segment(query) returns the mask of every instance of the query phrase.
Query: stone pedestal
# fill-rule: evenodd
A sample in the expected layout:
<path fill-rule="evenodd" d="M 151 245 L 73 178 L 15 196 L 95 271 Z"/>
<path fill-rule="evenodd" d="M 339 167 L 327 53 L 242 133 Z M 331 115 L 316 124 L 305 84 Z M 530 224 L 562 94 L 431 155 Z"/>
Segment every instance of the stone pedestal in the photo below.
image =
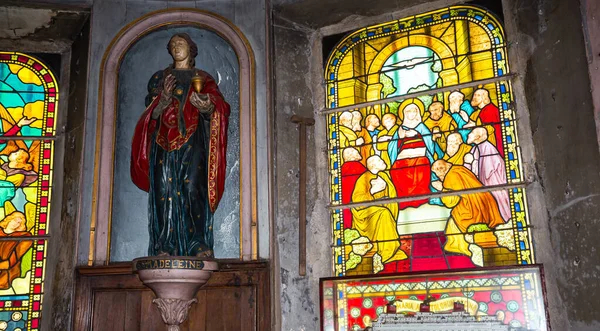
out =
<path fill-rule="evenodd" d="M 218 265 L 215 261 L 209 260 L 204 260 L 194 257 L 190 257 L 155 256 L 135 259 L 133 262 L 133 269 L 137 272 L 140 279 L 146 286 L 153 290 L 157 298 L 152 301 L 158 307 L 164 322 L 168 327 L 168 331 L 179 331 L 179 325 L 187 319 L 189 309 L 193 303 L 197 302 L 195 296 L 197 292 L 208 280 L 214 271 L 218 271 Z"/>

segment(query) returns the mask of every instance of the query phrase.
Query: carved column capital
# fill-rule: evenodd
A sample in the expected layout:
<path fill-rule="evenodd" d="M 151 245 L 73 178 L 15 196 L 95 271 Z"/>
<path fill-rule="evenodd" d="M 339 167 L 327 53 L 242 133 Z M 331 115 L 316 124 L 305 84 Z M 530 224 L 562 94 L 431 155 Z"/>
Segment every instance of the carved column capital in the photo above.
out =
<path fill-rule="evenodd" d="M 187 319 L 189 310 L 192 304 L 198 302 L 196 298 L 189 300 L 172 299 L 168 299 L 156 298 L 158 299 L 153 299 L 153 303 L 157 306 L 161 314 L 163 321 L 168 327 L 168 331 L 180 331 L 179 325 Z"/>

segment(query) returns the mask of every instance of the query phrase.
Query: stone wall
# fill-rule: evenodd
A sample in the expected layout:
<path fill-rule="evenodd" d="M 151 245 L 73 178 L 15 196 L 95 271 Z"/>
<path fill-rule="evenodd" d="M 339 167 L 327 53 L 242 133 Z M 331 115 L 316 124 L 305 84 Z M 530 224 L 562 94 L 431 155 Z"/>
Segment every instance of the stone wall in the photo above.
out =
<path fill-rule="evenodd" d="M 544 263 L 548 293 L 548 304 L 552 327 L 556 330 L 597 330 L 600 326 L 598 292 L 598 241 L 594 239 L 600 230 L 599 209 L 600 160 L 581 23 L 579 1 L 525 0 L 504 0 L 503 5 L 512 71 L 520 74 L 514 81 L 518 118 L 519 135 L 525 167 L 530 214 L 538 263 Z M 276 187 L 277 256 L 273 256 L 280 268 L 274 271 L 281 284 L 281 330 L 316 330 L 319 326 L 319 299 L 318 278 L 331 276 L 330 223 L 326 207 L 329 202 L 324 119 L 315 112 L 323 106 L 322 63 L 322 37 L 346 32 L 372 24 L 391 20 L 457 3 L 453 1 L 382 0 L 377 2 L 312 0 L 300 1 L 280 0 L 274 2 L 275 99 Z M 312 174 L 308 182 L 308 273 L 306 277 L 299 277 L 296 257 L 298 253 L 297 197 L 298 187 L 297 169 L 298 147 L 297 132 L 288 119 L 293 114 L 314 117 L 317 124 L 309 130 L 308 151 L 309 168 Z"/>

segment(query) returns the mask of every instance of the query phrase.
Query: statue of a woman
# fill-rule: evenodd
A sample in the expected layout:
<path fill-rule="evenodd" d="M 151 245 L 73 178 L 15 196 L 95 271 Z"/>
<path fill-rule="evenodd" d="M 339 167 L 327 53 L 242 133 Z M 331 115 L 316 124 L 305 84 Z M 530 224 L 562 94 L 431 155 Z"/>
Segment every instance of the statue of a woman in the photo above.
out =
<path fill-rule="evenodd" d="M 198 48 L 187 34 L 182 33 L 172 36 L 167 47 L 174 64 L 153 74 L 148 84 L 149 93 L 146 99 L 146 109 L 137 124 L 133 138 L 131 164 L 131 177 L 136 186 L 149 193 L 149 230 L 150 234 L 149 255 L 161 255 L 213 257 L 213 236 L 212 232 L 213 216 L 223 192 L 225 178 L 228 117 L 230 110 L 213 78 L 205 72 L 194 68 Z"/>

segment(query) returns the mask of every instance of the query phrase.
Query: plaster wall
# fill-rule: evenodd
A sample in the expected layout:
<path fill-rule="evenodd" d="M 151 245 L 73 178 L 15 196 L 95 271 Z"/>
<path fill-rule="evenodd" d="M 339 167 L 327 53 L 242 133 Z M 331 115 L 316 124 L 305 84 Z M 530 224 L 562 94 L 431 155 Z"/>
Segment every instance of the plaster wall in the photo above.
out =
<path fill-rule="evenodd" d="M 588 0 L 581 0 L 581 10 L 584 21 L 582 25 L 584 37 L 585 37 L 587 58 L 589 67 L 589 73 L 591 84 L 591 88 L 594 104 L 594 111 L 597 131 L 600 130 L 600 4 L 598 1 Z M 600 135 L 598 135 L 599 143 L 600 141 Z"/>
<path fill-rule="evenodd" d="M 598 256 L 599 208 L 600 161 L 579 6 L 579 1 L 539 0 L 503 0 L 503 6 L 512 72 L 519 73 L 514 82 L 519 134 L 527 182 L 528 202 L 538 263 L 543 263 L 545 268 L 549 312 L 553 330 L 598 330 L 600 326 L 598 292 Z M 276 170 L 276 245 L 274 258 L 280 267 L 273 271 L 279 282 L 281 316 L 279 322 L 282 330 L 318 330 L 319 300 L 318 278 L 332 275 L 330 249 L 331 237 L 329 214 L 325 208 L 329 202 L 324 119 L 316 111 L 324 106 L 324 88 L 322 84 L 322 56 L 321 41 L 324 36 L 346 32 L 379 22 L 383 22 L 454 4 L 460 1 L 403 1 L 383 0 L 374 5 L 364 1 L 299 1 L 279 0 L 274 3 L 275 118 Z M 292 114 L 315 117 L 316 125 L 309 129 L 308 150 L 308 166 L 309 170 L 307 218 L 307 277 L 299 277 L 297 260 L 298 250 L 297 170 L 298 142 L 296 127 L 288 120 Z M 338 6 L 340 11 L 353 8 L 345 17 L 336 14 Z"/>
<path fill-rule="evenodd" d="M 122 28 L 144 15 L 153 11 L 174 8 L 190 7 L 208 11 L 222 16 L 229 20 L 239 28 L 248 40 L 253 50 L 255 58 L 256 114 L 256 134 L 257 178 L 269 179 L 267 145 L 267 113 L 266 90 L 265 41 L 265 3 L 247 0 L 239 1 L 228 0 L 224 1 L 212 0 L 157 1 L 125 0 L 104 0 L 93 2 L 91 22 L 92 22 L 88 95 L 88 108 L 86 120 L 83 187 L 92 187 L 94 160 L 100 67 L 103 55 L 112 40 Z M 258 182 L 258 197 L 259 257 L 269 257 L 269 219 L 268 196 L 268 180 Z M 82 211 L 77 260 L 79 265 L 88 264 L 89 242 L 92 197 L 91 191 L 87 190 L 81 199 Z M 165 45 L 157 45 L 157 52 L 162 52 Z M 144 227 L 141 231 L 147 231 Z"/>

